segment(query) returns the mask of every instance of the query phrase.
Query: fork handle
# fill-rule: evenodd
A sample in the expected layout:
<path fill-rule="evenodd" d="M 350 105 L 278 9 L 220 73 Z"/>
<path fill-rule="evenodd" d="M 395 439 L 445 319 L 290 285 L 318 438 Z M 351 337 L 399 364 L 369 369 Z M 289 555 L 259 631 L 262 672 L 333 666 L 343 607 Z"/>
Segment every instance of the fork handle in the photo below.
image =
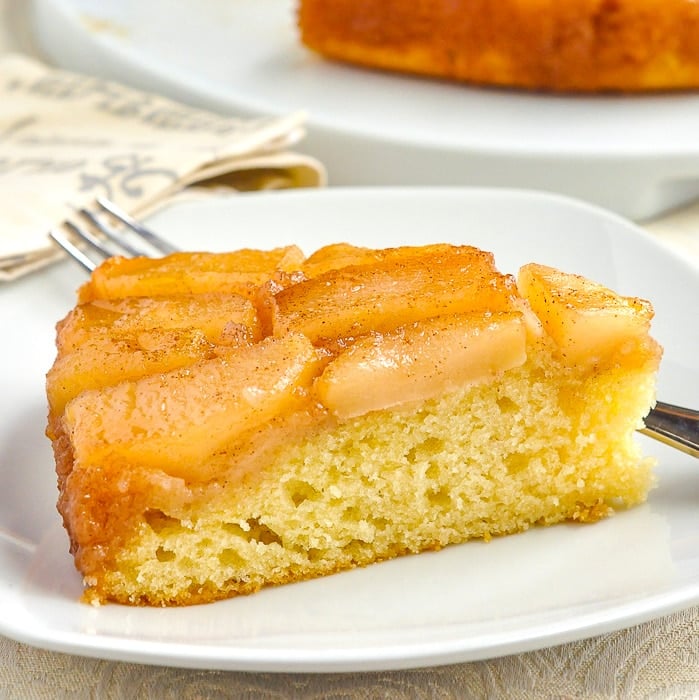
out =
<path fill-rule="evenodd" d="M 656 405 L 644 420 L 645 426 L 640 432 L 682 451 L 694 457 L 699 459 L 699 411 L 676 406 L 658 401 Z"/>

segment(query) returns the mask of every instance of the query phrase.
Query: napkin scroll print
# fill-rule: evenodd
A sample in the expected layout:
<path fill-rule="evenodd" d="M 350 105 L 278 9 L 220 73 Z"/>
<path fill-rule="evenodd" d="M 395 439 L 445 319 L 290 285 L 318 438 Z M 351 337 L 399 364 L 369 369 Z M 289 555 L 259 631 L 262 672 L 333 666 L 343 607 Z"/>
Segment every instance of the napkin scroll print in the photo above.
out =
<path fill-rule="evenodd" d="M 190 186 L 212 183 L 238 190 L 323 185 L 325 180 L 324 168 L 315 159 L 285 150 L 303 138 L 303 114 L 252 120 L 240 120 L 197 109 L 106 80 L 53 69 L 23 56 L 6 56 L 0 62 L 0 280 L 13 279 L 50 262 L 60 254 L 47 237 L 48 231 L 72 216 L 76 208 L 90 205 L 98 195 L 107 197 L 135 216 L 144 216 Z"/>

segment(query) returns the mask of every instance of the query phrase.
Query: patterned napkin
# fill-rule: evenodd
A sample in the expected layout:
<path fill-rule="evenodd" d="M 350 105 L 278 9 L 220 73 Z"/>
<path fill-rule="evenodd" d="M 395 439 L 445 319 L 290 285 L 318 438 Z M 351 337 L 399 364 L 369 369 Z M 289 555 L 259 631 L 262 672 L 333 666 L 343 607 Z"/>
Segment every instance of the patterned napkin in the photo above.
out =
<path fill-rule="evenodd" d="M 89 205 L 97 195 L 106 196 L 136 217 L 147 214 L 195 185 L 238 190 L 322 186 L 325 181 L 324 168 L 314 159 L 286 150 L 303 137 L 304 114 L 292 114 L 286 117 L 240 120 L 192 108 L 170 100 L 98 78 L 53 69 L 24 56 L 8 55 L 0 60 L 0 280 L 11 280 L 47 264 L 63 254 L 48 240 L 48 231 L 66 221 L 77 208 Z"/>

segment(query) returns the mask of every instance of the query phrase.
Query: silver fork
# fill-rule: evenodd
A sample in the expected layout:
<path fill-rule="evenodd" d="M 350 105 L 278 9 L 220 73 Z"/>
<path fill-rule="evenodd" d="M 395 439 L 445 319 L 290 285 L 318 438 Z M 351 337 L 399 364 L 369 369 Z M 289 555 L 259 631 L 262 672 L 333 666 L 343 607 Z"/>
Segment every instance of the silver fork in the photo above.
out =
<path fill-rule="evenodd" d="M 66 221 L 65 225 L 73 235 L 68 235 L 58 228 L 49 231 L 49 237 L 62 248 L 77 262 L 90 272 L 106 258 L 118 255 L 129 257 L 145 256 L 154 257 L 178 252 L 177 248 L 137 221 L 108 199 L 99 196 L 96 200 L 100 214 L 84 207 L 76 211 L 91 227 L 81 226 L 73 221 Z"/>
<path fill-rule="evenodd" d="M 699 459 L 699 411 L 681 407 L 658 401 L 655 406 L 644 419 L 645 427 L 639 431 L 648 436 L 680 450 L 694 457 Z"/>
<path fill-rule="evenodd" d="M 107 224 L 96 213 L 84 208 L 77 211 L 92 228 L 87 228 L 72 222 L 66 224 L 73 235 L 73 239 L 57 228 L 48 233 L 54 241 L 87 270 L 91 271 L 105 259 L 115 255 L 152 257 L 177 252 L 177 248 L 131 217 L 106 198 L 98 198 L 97 203 L 102 211 L 114 221 L 118 222 L 118 226 Z M 644 420 L 644 426 L 639 432 L 699 459 L 699 411 L 658 401 Z"/>

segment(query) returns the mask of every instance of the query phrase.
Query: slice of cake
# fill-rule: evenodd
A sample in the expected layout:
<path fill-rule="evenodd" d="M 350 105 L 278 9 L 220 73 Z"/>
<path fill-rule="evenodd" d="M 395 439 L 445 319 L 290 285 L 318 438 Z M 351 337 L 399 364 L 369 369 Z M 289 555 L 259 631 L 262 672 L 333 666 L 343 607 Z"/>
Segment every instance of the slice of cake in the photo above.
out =
<path fill-rule="evenodd" d="M 543 90 L 592 92 L 605 91 L 641 92 L 699 87 L 699 8 L 695 0 L 501 0 L 494 2 L 479 0 L 423 0 L 419 3 L 391 0 L 298 0 L 298 21 L 301 40 L 306 46 L 325 57 L 371 67 L 481 84 Z"/>
<path fill-rule="evenodd" d="M 644 501 L 652 482 L 650 460 L 642 457 L 633 436 L 654 401 L 654 380 L 662 351 L 648 333 L 653 310 L 645 300 L 621 296 L 584 278 L 534 264 L 523 266 L 517 280 L 496 270 L 492 255 L 468 246 L 436 245 L 375 250 L 340 244 L 321 249 L 306 259 L 297 248 L 217 254 L 180 254 L 159 260 L 112 259 L 96 270 L 79 292 L 79 303 L 57 327 L 57 358 L 47 377 L 48 435 L 53 442 L 60 494 L 58 503 L 89 601 L 172 606 L 205 602 L 469 540 L 497 536 L 569 520 L 587 522 Z"/>

